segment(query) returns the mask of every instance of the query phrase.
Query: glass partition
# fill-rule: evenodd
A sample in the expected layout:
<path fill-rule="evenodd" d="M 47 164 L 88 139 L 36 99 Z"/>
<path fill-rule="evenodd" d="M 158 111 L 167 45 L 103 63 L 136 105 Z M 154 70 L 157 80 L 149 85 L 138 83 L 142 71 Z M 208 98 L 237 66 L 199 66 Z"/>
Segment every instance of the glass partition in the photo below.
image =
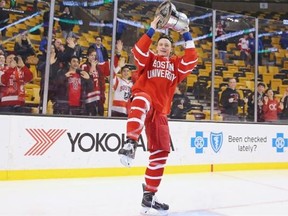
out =
<path fill-rule="evenodd" d="M 258 67 L 258 76 L 259 80 L 265 84 L 263 103 L 262 110 L 263 108 L 263 115 L 259 117 L 265 122 L 271 123 L 269 122 L 287 123 L 287 100 L 286 96 L 288 92 L 287 71 L 288 67 L 287 60 L 287 34 L 287 25 L 284 25 L 283 21 L 274 20 L 268 19 L 259 19 L 259 39 L 263 44 L 263 50 L 259 50 L 262 60 Z M 277 15 L 275 14 L 273 18 L 276 19 L 280 19 L 281 13 Z M 260 94 L 258 93 L 258 101 L 262 99 Z"/>
<path fill-rule="evenodd" d="M 243 15 L 218 11 L 216 11 L 215 45 L 216 49 L 214 78 L 215 82 L 215 94 L 216 103 L 223 120 L 226 121 L 246 121 L 248 117 L 248 97 L 254 90 L 254 76 L 255 78 L 254 67 L 255 63 L 251 46 L 250 40 L 252 40 L 255 33 L 255 18 Z"/>
<path fill-rule="evenodd" d="M 15 5 L 1 3 L 1 14 L 3 18 L 0 24 L 1 35 L 0 52 L 0 63 L 1 77 L 9 76 L 3 71 L 10 67 L 17 68 L 18 72 L 1 84 L 1 113 L 26 113 L 38 115 L 65 115 L 93 117 L 127 117 L 127 105 L 137 70 L 131 50 L 140 37 L 147 31 L 158 7 L 162 1 L 114 1 L 110 0 L 98 1 L 32 1 L 18 0 Z M 190 22 L 189 27 L 194 40 L 198 56 L 198 65 L 179 86 L 174 100 L 171 105 L 170 119 L 213 121 L 252 122 L 285 122 L 288 117 L 286 95 L 288 91 L 287 26 L 281 20 L 281 14 L 266 13 L 252 14 L 248 12 L 244 15 L 208 9 L 174 1 L 176 10 L 187 15 Z M 162 29 L 155 33 L 150 50 L 155 51 L 157 40 L 162 33 L 170 35 L 173 40 L 173 55 L 184 55 L 184 41 L 180 33 L 171 29 Z M 275 99 L 276 119 L 264 118 L 265 93 L 269 88 Z M 176 100 L 177 94 L 182 95 L 188 102 L 183 109 L 178 110 L 180 101 Z M 122 88 L 117 84 L 125 81 Z M 252 16 L 260 16 L 258 20 Z M 3 57 L 7 57 L 4 65 Z M 51 15 L 53 19 L 49 23 Z"/>
<path fill-rule="evenodd" d="M 211 99 L 211 82 L 212 60 L 212 10 L 210 9 L 185 4 L 175 3 L 177 10 L 182 12 L 186 14 L 190 22 L 189 27 L 194 41 L 198 56 L 198 61 L 197 65 L 194 69 L 188 76 L 184 82 L 186 86 L 186 92 L 182 92 L 189 98 L 190 102 L 188 111 L 186 111 L 185 115 L 185 119 L 190 120 L 210 120 Z M 174 38 L 174 51 L 176 55 L 183 55 L 183 40 L 181 36 L 177 31 L 169 30 L 170 35 Z M 172 108 L 175 108 L 175 107 L 172 103 Z M 171 114 L 175 111 L 172 109 Z"/>

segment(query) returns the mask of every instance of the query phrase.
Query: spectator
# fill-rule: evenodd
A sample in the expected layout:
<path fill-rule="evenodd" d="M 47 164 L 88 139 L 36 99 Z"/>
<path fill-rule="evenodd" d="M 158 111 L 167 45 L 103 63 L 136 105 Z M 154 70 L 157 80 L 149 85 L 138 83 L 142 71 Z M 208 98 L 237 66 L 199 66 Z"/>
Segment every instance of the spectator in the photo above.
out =
<path fill-rule="evenodd" d="M 9 12 L 5 10 L 6 2 L 6 0 L 0 0 L 0 29 L 8 25 L 9 17 Z M 6 30 L 8 29 L 3 29 L 0 36 L 5 37 L 6 35 Z"/>
<path fill-rule="evenodd" d="M 116 40 L 121 40 L 122 38 L 122 36 L 127 27 L 125 23 L 123 22 L 117 21 L 116 37 Z"/>
<path fill-rule="evenodd" d="M 244 101 L 240 99 L 240 96 L 236 89 L 236 84 L 237 86 L 236 79 L 234 78 L 230 78 L 228 83 L 228 87 L 222 92 L 220 100 L 220 104 L 222 105 L 222 109 L 223 119 L 225 121 L 239 121 L 238 112 L 238 107 L 244 105 Z"/>
<path fill-rule="evenodd" d="M 30 82 L 33 77 L 32 72 L 25 65 L 20 55 L 16 57 L 14 54 L 9 54 L 6 59 L 7 66 L 1 71 L 0 76 L 0 96 L 1 100 L 0 105 L 0 111 L 5 112 L 23 112 L 25 111 L 24 107 L 25 103 L 25 83 Z"/>
<path fill-rule="evenodd" d="M 128 102 L 130 98 L 131 94 L 131 89 L 133 85 L 132 81 L 130 79 L 131 75 L 131 71 L 129 67 L 125 63 L 125 58 L 120 58 L 119 62 L 118 63 L 119 66 L 115 69 L 115 73 L 113 79 L 113 86 L 114 94 L 113 101 L 111 109 L 112 112 L 111 115 L 117 117 L 127 117 L 128 115 Z M 120 77 L 115 74 L 119 71 L 120 70 L 121 75 Z"/>
<path fill-rule="evenodd" d="M 49 19 L 50 15 L 50 10 L 48 10 L 44 12 L 43 17 L 43 26 L 44 32 L 43 30 L 43 35 L 47 37 L 48 35 L 49 26 L 49 22 L 50 18 Z"/>
<path fill-rule="evenodd" d="M 35 51 L 29 38 L 26 32 L 23 32 L 17 37 L 14 46 L 14 51 L 16 54 L 21 56 L 24 62 L 25 62 L 28 57 L 34 55 L 35 55 Z"/>
<path fill-rule="evenodd" d="M 258 122 L 262 122 L 264 121 L 263 117 L 263 99 L 265 92 L 264 94 L 265 88 L 265 84 L 261 82 L 257 84 L 257 120 Z M 251 92 L 248 97 L 248 103 L 247 101 L 248 106 L 248 110 L 247 120 L 252 121 L 254 121 L 254 106 L 255 102 L 254 97 L 254 92 Z"/>
<path fill-rule="evenodd" d="M 225 29 L 226 25 L 224 21 L 218 21 L 216 25 L 215 34 L 217 38 L 218 35 L 222 35 L 225 34 L 224 27 Z M 210 26 L 209 31 L 212 35 L 212 26 Z M 210 39 L 207 39 L 212 42 L 211 39 L 212 41 L 211 37 Z M 209 21 L 212 22 L 212 20 Z"/>
<path fill-rule="evenodd" d="M 283 31 L 283 33 L 282 34 L 279 43 L 280 41 L 281 48 L 286 49 L 288 49 L 288 31 Z"/>
<path fill-rule="evenodd" d="M 224 36 L 223 32 L 219 32 L 216 37 L 217 37 L 218 41 L 216 42 L 217 50 L 218 48 L 219 58 L 222 59 L 223 63 L 226 64 L 227 60 L 226 61 L 227 45 L 227 41 L 224 37 Z"/>
<path fill-rule="evenodd" d="M 43 36 L 40 42 L 39 48 L 39 52 L 40 50 L 43 54 L 45 53 L 46 55 L 48 40 L 48 32 L 45 32 L 44 30 Z M 55 43 L 56 35 L 55 31 L 53 29 L 52 38 L 52 43 Z"/>
<path fill-rule="evenodd" d="M 96 43 L 90 46 L 89 48 L 91 48 L 91 47 L 95 49 L 97 53 L 97 59 L 100 63 L 105 62 L 109 61 L 108 60 L 108 53 L 107 49 L 103 46 L 102 42 L 102 38 L 101 36 L 97 36 L 95 37 Z"/>
<path fill-rule="evenodd" d="M 0 71 L 2 71 L 4 69 L 5 65 L 5 57 L 4 53 L 0 53 Z"/>
<path fill-rule="evenodd" d="M 216 27 L 216 35 L 221 35 L 225 34 L 224 27 L 224 26 L 221 21 L 218 21 Z"/>
<path fill-rule="evenodd" d="M 33 3 L 33 11 L 34 13 L 38 11 L 38 0 L 34 0 Z"/>
<path fill-rule="evenodd" d="M 239 39 L 238 44 L 238 48 L 240 51 L 240 58 L 245 61 L 245 65 L 247 66 L 250 65 L 250 61 L 251 57 L 249 47 L 248 35 L 246 34 L 244 34 L 242 38 Z"/>
<path fill-rule="evenodd" d="M 288 87 L 287 87 L 280 102 L 281 103 L 283 104 L 283 109 L 280 115 L 280 119 L 283 120 L 288 120 Z"/>
<path fill-rule="evenodd" d="M 59 18 L 60 18 L 59 23 L 62 33 L 63 38 L 65 39 L 69 37 L 72 37 L 74 33 L 73 34 L 73 30 L 75 23 L 74 18 L 70 11 L 70 9 L 69 7 L 65 7 L 63 12 Z"/>
<path fill-rule="evenodd" d="M 16 0 L 10 0 L 10 9 L 15 9 L 17 5 L 17 4 Z"/>
<path fill-rule="evenodd" d="M 0 55 L 2 55 L 6 56 L 7 55 L 6 51 L 0 42 Z"/>
<path fill-rule="evenodd" d="M 91 88 L 92 88 L 92 82 L 90 79 L 89 74 L 85 71 L 79 69 L 79 60 L 76 56 L 72 56 L 69 62 L 69 68 L 63 69 L 61 73 L 59 73 L 56 79 L 56 101 L 54 105 L 54 114 L 63 114 L 80 115 L 84 114 L 84 108 L 86 96 L 85 92 Z"/>
<path fill-rule="evenodd" d="M 179 83 L 177 87 L 176 88 L 172 103 L 170 118 L 175 119 L 186 119 L 186 115 L 189 110 L 190 112 L 191 106 L 190 100 L 186 94 L 186 84 L 184 83 Z"/>
<path fill-rule="evenodd" d="M 60 63 L 61 64 L 61 68 L 67 67 L 69 66 L 68 63 L 73 55 L 75 51 L 74 49 L 75 47 L 74 39 L 70 37 L 69 36 L 66 40 L 66 44 L 63 44 L 61 39 L 57 38 L 55 40 L 55 45 L 56 51 L 55 49 L 57 59 Z"/>
<path fill-rule="evenodd" d="M 49 25 L 50 15 L 50 10 L 48 10 L 44 12 L 43 17 L 43 29 L 44 27 L 43 35 L 48 36 Z M 54 33 L 56 37 L 56 33 L 54 27 L 55 29 L 55 24 L 56 24 L 54 20 L 53 21 L 53 35 Z"/>
<path fill-rule="evenodd" d="M 81 65 L 81 69 L 89 73 L 90 78 L 93 84 L 93 87 L 88 90 L 87 93 L 87 98 L 85 102 L 86 112 L 87 115 L 94 116 L 104 116 L 104 104 L 106 99 L 105 96 L 105 76 L 109 75 L 105 63 L 99 63 L 97 59 L 97 54 L 94 48 L 89 48 L 87 52 L 88 56 L 87 61 Z"/>
<path fill-rule="evenodd" d="M 278 119 L 278 115 L 283 109 L 283 103 L 279 103 L 278 100 L 274 97 L 274 93 L 272 89 L 267 89 L 263 100 L 264 102 L 263 107 L 264 121 L 266 122 L 270 122 L 277 121 Z"/>
<path fill-rule="evenodd" d="M 249 38 L 248 40 L 249 44 L 249 48 L 251 56 L 251 65 L 254 65 L 255 63 L 255 52 L 256 48 L 255 45 L 256 41 L 254 37 L 254 35 L 251 31 L 251 33 L 249 33 Z M 260 38 L 258 38 L 258 51 L 262 51 L 264 49 L 263 44 Z M 262 65 L 262 52 L 258 52 L 258 65 Z"/>
<path fill-rule="evenodd" d="M 84 50 L 83 49 L 79 43 L 78 45 L 78 39 L 81 37 L 77 36 L 79 35 L 73 34 L 72 38 L 73 38 L 75 46 L 74 49 L 74 55 L 77 56 L 81 61 L 82 57 L 82 54 Z"/>

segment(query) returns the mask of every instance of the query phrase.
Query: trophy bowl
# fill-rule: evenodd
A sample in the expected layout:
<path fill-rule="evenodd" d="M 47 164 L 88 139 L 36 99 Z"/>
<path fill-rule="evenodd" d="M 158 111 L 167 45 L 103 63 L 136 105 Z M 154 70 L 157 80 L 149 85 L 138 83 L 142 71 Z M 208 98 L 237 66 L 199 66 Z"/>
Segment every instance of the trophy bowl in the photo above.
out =
<path fill-rule="evenodd" d="M 157 28 L 162 29 L 169 29 L 167 28 L 173 29 L 173 30 L 178 32 L 184 29 L 188 26 L 189 26 L 189 20 L 186 15 L 186 14 L 177 11 L 175 5 L 173 4 L 168 0 L 161 3 L 156 10 L 155 15 L 156 16 L 160 15 L 162 17 L 161 18 L 157 25 Z"/>

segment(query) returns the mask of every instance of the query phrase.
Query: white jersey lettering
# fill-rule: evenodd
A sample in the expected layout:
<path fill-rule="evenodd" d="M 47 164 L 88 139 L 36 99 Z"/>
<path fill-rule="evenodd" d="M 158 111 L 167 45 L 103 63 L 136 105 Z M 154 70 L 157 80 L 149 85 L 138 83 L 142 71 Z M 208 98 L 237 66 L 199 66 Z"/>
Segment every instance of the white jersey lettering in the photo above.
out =
<path fill-rule="evenodd" d="M 176 76 L 172 71 L 174 71 L 174 64 L 168 61 L 164 61 L 154 60 L 153 65 L 154 69 L 149 70 L 147 71 L 147 75 L 148 79 L 154 78 L 157 77 L 165 78 L 173 82 L 175 80 Z"/>

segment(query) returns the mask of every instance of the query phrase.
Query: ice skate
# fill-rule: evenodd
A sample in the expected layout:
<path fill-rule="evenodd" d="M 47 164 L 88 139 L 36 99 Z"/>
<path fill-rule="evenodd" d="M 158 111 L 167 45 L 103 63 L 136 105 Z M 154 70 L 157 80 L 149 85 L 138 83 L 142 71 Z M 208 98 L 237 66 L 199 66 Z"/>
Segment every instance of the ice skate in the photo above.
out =
<path fill-rule="evenodd" d="M 118 151 L 119 157 L 120 155 L 120 160 L 123 165 L 127 167 L 130 167 L 135 156 L 137 145 L 138 143 L 135 141 L 131 139 L 128 139 L 125 143 L 123 148 L 122 148 Z"/>
<path fill-rule="evenodd" d="M 141 211 L 141 215 L 152 216 L 166 216 L 168 215 L 169 205 L 168 205 L 164 203 L 160 203 L 157 199 L 155 195 L 155 193 L 149 191 L 145 191 L 145 184 L 142 185 L 143 189 L 143 197 L 141 205 L 142 207 Z"/>

